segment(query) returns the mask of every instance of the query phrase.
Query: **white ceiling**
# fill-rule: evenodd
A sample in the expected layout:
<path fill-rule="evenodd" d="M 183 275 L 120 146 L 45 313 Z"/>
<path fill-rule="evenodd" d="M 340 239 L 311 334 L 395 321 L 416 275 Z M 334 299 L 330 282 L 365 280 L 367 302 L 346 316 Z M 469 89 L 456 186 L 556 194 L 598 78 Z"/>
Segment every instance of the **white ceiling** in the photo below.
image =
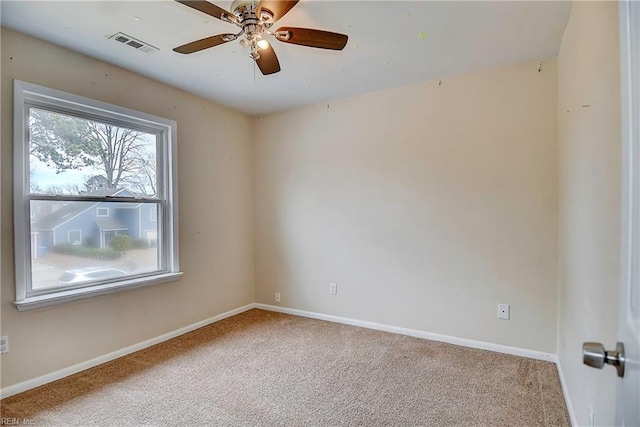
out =
<path fill-rule="evenodd" d="M 237 32 L 237 27 L 170 0 L 150 1 L 4 1 L 0 3 L 2 25 L 38 37 L 197 94 L 251 115 L 259 115 L 376 90 L 445 77 L 467 71 L 557 55 L 570 9 L 570 1 L 333 1 L 302 0 L 274 26 L 308 27 L 349 34 L 348 44 L 341 53 L 281 43 L 271 38 L 283 71 L 263 77 L 246 52 L 236 41 L 189 55 L 174 53 L 173 48 L 191 41 L 220 33 Z M 158 51 L 147 54 L 107 38 L 117 32 L 122 32 L 157 47 Z M 216 5 L 229 10 L 231 1 L 214 1 Z"/>

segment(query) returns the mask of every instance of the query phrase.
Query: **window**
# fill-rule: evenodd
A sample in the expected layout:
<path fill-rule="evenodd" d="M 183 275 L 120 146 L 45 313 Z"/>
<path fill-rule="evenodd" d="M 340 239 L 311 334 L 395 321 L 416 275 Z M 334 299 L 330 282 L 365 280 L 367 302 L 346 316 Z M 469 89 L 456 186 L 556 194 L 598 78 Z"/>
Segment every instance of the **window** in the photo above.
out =
<path fill-rule="evenodd" d="M 51 89 L 14 80 L 14 209 L 16 280 L 16 306 L 20 311 L 131 288 L 174 280 L 180 276 L 177 244 L 176 125 L 173 121 Z M 155 213 L 156 222 L 145 221 L 148 217 L 147 211 Z"/>
<path fill-rule="evenodd" d="M 82 230 L 69 230 L 68 233 L 68 238 L 67 243 L 74 245 L 80 245 L 82 242 Z"/>
<path fill-rule="evenodd" d="M 150 221 L 155 222 L 157 221 L 157 209 L 153 208 L 149 210 L 150 214 Z"/>

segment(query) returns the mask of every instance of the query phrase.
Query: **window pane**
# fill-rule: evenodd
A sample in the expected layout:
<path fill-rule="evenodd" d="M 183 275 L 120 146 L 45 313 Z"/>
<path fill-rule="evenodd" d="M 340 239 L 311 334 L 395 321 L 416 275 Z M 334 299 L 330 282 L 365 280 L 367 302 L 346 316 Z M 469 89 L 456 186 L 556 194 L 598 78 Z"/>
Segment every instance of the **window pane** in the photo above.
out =
<path fill-rule="evenodd" d="M 29 153 L 30 193 L 45 194 L 133 196 L 143 196 L 152 197 L 157 195 L 156 160 L 156 135 L 92 120 L 85 119 L 32 107 L 29 111 Z"/>
<path fill-rule="evenodd" d="M 158 203 L 79 202 L 31 201 L 31 228 L 32 287 L 34 291 L 64 286 L 70 286 L 163 270 L 158 243 L 161 232 L 158 221 L 151 221 L 153 211 L 157 215 Z"/>

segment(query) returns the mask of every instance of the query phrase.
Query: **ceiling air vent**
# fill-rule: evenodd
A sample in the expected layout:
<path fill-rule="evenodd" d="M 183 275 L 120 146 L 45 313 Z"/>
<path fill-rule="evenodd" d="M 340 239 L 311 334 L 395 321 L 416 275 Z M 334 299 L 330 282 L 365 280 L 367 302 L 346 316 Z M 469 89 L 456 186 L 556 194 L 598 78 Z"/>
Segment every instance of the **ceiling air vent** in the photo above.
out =
<path fill-rule="evenodd" d="M 151 53 L 154 51 L 159 49 L 154 46 L 134 38 L 123 33 L 119 32 L 109 37 L 109 39 L 113 40 L 120 43 L 124 44 L 138 50 L 147 53 Z"/>

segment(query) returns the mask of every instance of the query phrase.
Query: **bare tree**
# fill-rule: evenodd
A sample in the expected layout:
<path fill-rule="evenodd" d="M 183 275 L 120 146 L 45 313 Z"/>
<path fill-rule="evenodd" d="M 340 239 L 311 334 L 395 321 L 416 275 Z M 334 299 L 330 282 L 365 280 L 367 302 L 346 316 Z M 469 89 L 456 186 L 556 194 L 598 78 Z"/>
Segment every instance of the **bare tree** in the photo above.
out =
<path fill-rule="evenodd" d="M 42 110 L 32 109 L 30 119 L 30 154 L 50 166 L 54 166 L 58 173 L 66 170 L 92 166 L 101 173 L 88 178 L 85 187 L 89 190 L 99 184 L 100 188 L 115 189 L 126 183 L 137 182 L 146 182 L 146 187 L 137 186 L 136 191 L 145 188 L 155 194 L 155 153 L 149 155 L 149 134 L 142 132 L 109 124 L 60 114 Z"/>
<path fill-rule="evenodd" d="M 137 153 L 136 162 L 137 165 L 135 173 L 129 174 L 123 179 L 123 183 L 130 189 L 137 194 L 152 197 L 157 195 L 156 155 L 155 152 L 145 151 Z"/>
<path fill-rule="evenodd" d="M 85 148 L 86 152 L 90 155 L 98 159 L 95 164 L 101 166 L 105 173 L 106 183 L 107 188 L 117 188 L 123 178 L 136 173 L 139 168 L 139 163 L 138 159 L 140 152 L 144 150 L 144 134 L 140 132 L 103 123 L 89 121 L 88 125 L 91 131 L 90 143 Z"/>

